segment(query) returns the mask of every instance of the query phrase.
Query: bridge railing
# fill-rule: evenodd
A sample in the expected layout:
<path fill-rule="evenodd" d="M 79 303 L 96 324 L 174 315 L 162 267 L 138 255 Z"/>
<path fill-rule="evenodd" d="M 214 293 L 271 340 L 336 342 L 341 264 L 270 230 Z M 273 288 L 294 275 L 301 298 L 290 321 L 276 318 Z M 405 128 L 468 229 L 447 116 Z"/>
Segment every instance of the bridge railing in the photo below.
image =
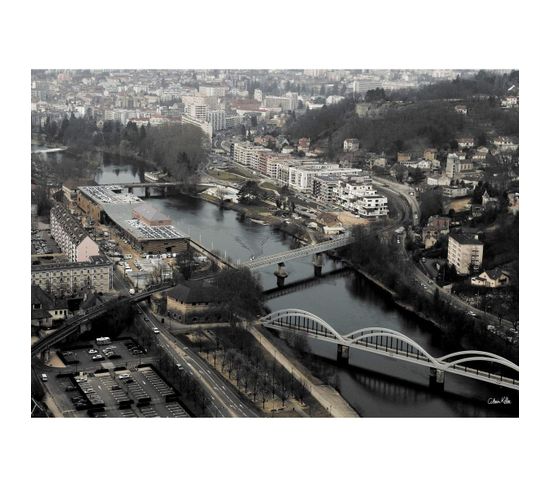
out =
<path fill-rule="evenodd" d="M 259 320 L 265 327 L 302 333 L 321 339 L 349 347 L 369 349 L 373 352 L 417 363 L 446 372 L 458 374 L 470 377 L 476 377 L 483 381 L 487 381 L 497 384 L 506 384 L 519 390 L 519 379 L 504 376 L 501 372 L 497 373 L 463 365 L 462 363 L 469 363 L 489 362 L 508 368 L 519 373 L 519 367 L 511 361 L 493 353 L 472 350 L 456 352 L 437 358 L 432 356 L 420 345 L 402 333 L 385 328 L 366 328 L 355 331 L 342 336 L 322 319 L 306 311 L 295 309 L 288 309 L 271 313 Z"/>

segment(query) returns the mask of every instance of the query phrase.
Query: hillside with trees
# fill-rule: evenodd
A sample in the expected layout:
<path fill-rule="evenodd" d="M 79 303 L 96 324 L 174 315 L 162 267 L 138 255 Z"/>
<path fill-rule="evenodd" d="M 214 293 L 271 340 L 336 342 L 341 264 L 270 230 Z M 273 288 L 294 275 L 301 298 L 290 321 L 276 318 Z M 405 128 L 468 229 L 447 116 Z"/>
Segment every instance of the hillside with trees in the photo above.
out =
<path fill-rule="evenodd" d="M 295 139 L 308 136 L 314 145 L 321 143 L 328 146 L 329 155 L 340 152 L 344 139 L 357 138 L 365 151 L 393 154 L 399 151 L 414 150 L 429 146 L 447 149 L 460 137 L 469 135 L 486 144 L 488 136 L 496 134 L 517 137 L 519 130 L 519 114 L 517 109 L 502 110 L 497 96 L 505 95 L 509 87 L 519 84 L 517 72 L 503 75 L 482 72 L 472 79 L 457 79 L 434 84 L 420 88 L 386 93 L 382 90 L 371 90 L 362 97 L 349 98 L 337 104 L 306 112 L 303 116 L 287 125 L 288 134 Z M 356 103 L 364 101 L 377 103 L 377 116 L 360 118 L 355 111 Z M 468 106 L 468 118 L 456 112 L 455 106 L 458 102 Z"/>

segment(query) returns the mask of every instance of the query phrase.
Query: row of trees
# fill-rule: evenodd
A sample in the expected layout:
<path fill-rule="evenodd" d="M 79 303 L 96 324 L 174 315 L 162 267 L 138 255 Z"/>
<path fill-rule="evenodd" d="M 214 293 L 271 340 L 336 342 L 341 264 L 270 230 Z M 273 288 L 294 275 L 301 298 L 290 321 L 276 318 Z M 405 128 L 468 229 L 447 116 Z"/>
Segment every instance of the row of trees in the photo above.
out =
<path fill-rule="evenodd" d="M 206 355 L 211 358 L 215 366 L 220 366 L 222 372 L 227 372 L 230 378 L 235 380 L 240 391 L 251 394 L 254 402 L 259 398 L 262 402 L 263 409 L 268 400 L 280 399 L 282 408 L 290 397 L 303 402 L 308 394 L 307 390 L 303 384 L 297 380 L 274 360 L 266 356 L 249 333 L 242 329 L 233 327 L 216 331 L 217 349 L 213 351 L 208 351 Z"/>

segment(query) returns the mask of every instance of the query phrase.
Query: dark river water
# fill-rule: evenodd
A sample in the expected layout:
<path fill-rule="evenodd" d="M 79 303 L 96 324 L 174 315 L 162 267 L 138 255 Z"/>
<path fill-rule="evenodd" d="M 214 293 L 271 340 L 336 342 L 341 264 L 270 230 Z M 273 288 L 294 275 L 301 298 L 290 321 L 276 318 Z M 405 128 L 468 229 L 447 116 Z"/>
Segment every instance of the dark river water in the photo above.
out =
<path fill-rule="evenodd" d="M 333 375 L 335 385 L 348 402 L 364 417 L 443 417 L 518 416 L 518 397 L 514 392 L 473 380 L 446 374 L 444 393 L 428 389 L 428 369 L 371 354 L 353 351 L 349 362 L 363 368 L 341 366 L 332 361 L 321 360 Z M 267 301 L 267 306 L 273 311 L 286 308 L 299 308 L 313 313 L 325 320 L 340 332 L 347 333 L 364 327 L 379 326 L 402 332 L 419 343 L 435 356 L 451 352 L 441 349 L 438 338 L 438 333 L 411 314 L 405 313 L 395 306 L 387 296 L 362 276 L 352 272 L 322 279 L 318 284 Z M 171 218 L 175 226 L 206 247 L 215 250 L 236 262 L 249 260 L 253 256 L 269 255 L 297 245 L 294 239 L 283 235 L 266 226 L 238 220 L 236 212 L 219 210 L 215 205 L 194 198 L 181 196 L 172 198 L 150 198 L 148 202 Z M 119 164 L 104 164 L 96 179 L 98 183 L 133 182 L 142 180 L 143 176 L 137 167 L 129 162 L 115 162 Z M 311 258 L 287 262 L 287 283 L 313 276 Z M 268 289 L 276 286 L 274 269 L 266 268 L 258 272 L 263 288 Z M 331 359 L 336 358 L 328 344 L 310 340 L 310 346 L 314 352 Z M 512 406 L 488 405 L 489 398 L 500 398 L 508 396 Z M 327 259 L 322 272 L 338 268 L 339 264 Z"/>

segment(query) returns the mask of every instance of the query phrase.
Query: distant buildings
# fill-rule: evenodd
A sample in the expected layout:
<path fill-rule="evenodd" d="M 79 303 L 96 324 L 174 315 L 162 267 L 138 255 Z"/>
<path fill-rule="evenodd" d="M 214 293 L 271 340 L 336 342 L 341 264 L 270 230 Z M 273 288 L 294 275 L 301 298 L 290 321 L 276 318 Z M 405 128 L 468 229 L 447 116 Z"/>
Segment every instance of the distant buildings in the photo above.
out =
<path fill-rule="evenodd" d="M 267 108 L 279 108 L 283 111 L 294 111 L 298 106 L 298 97 L 296 93 L 288 93 L 284 96 L 265 96 L 262 103 L 262 107 Z"/>
<path fill-rule="evenodd" d="M 374 89 L 383 87 L 382 82 L 374 78 L 366 78 L 362 79 L 353 81 L 352 88 L 354 94 L 363 94 L 370 90 L 374 90 Z"/>
<path fill-rule="evenodd" d="M 461 157 L 461 156 L 455 153 L 452 153 L 447 156 L 446 169 L 446 174 L 449 178 L 454 179 L 460 176 L 461 173 L 473 170 L 474 166 L 472 161 Z"/>
<path fill-rule="evenodd" d="M 451 218 L 447 217 L 435 215 L 430 217 L 426 226 L 422 230 L 422 237 L 425 248 L 429 248 L 433 246 L 438 240 L 442 235 L 447 235 L 449 232 Z"/>
<path fill-rule="evenodd" d="M 352 139 L 348 139 L 344 140 L 343 144 L 343 148 L 344 152 L 355 152 L 359 150 L 359 144 L 360 146 L 359 140 L 355 138 L 350 138 Z"/>
<path fill-rule="evenodd" d="M 471 270 L 475 271 L 479 269 L 482 263 L 483 257 L 483 250 L 484 246 L 482 242 L 478 240 L 477 235 L 471 236 L 461 234 L 449 235 L 448 248 L 448 254 L 447 258 L 449 265 L 454 265 L 456 270 L 459 275 L 466 275 L 470 274 Z"/>

